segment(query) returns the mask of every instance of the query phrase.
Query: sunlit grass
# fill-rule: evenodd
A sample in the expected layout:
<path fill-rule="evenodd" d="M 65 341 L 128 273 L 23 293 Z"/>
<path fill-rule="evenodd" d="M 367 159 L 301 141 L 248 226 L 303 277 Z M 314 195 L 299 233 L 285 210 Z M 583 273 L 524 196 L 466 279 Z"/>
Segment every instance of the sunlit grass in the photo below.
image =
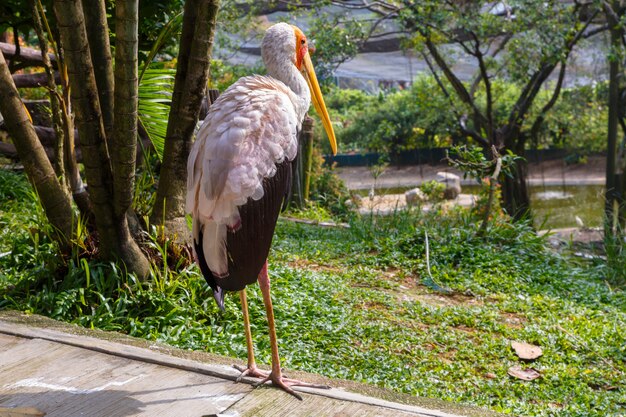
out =
<path fill-rule="evenodd" d="M 484 238 L 477 237 L 477 225 L 465 211 L 423 215 L 399 212 L 387 218 L 352 217 L 349 228 L 323 228 L 280 220 L 269 262 L 281 354 L 285 367 L 373 384 L 406 393 L 478 405 L 498 411 L 528 416 L 623 416 L 626 399 L 626 294 L 610 280 L 614 273 L 604 262 L 583 260 L 548 249 L 544 238 L 538 238 L 528 225 L 495 223 Z M 140 282 L 115 265 L 80 258 L 58 259 L 55 246 L 46 235 L 42 214 L 22 176 L 0 172 L 0 194 L 7 196 L 0 204 L 0 307 L 37 313 L 85 326 L 117 331 L 186 348 L 245 358 L 246 352 L 238 296 L 227 295 L 225 312 L 220 312 L 196 267 L 180 257 L 173 258 L 155 229 L 145 238 L 150 248 L 163 262 L 154 265 L 152 281 Z M 247 288 L 258 362 L 268 364 L 271 359 L 264 310 L 257 285 Z M 511 339 L 541 345 L 544 355 L 531 364 L 523 364 L 510 349 Z M 516 364 L 535 367 L 543 376 L 529 383 L 507 376 L 508 368 Z M 427 286 L 425 231 L 429 235 L 430 268 L 434 280 L 452 293 L 438 293 Z"/>

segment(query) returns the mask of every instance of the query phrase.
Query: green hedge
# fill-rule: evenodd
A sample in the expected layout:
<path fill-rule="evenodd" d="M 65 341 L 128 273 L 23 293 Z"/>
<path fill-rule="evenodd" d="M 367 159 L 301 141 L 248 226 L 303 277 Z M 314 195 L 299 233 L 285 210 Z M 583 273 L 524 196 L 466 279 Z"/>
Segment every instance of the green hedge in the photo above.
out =
<path fill-rule="evenodd" d="M 466 142 L 466 139 L 459 128 L 456 114 L 461 114 L 464 109 L 456 97 L 446 98 L 432 76 L 425 75 L 417 78 L 411 88 L 372 95 L 361 91 L 331 88 L 325 93 L 340 144 L 341 152 L 366 152 L 393 153 L 420 148 L 446 147 Z M 605 83 L 564 89 L 555 107 L 546 114 L 544 122 L 535 137 L 528 137 L 527 148 L 544 149 L 565 148 L 598 152 L 606 149 L 607 110 L 606 105 L 607 88 Z M 504 80 L 494 80 L 493 89 L 496 100 L 494 111 L 495 120 L 499 123 L 504 123 L 520 92 L 520 86 Z M 550 98 L 552 91 L 550 84 L 539 96 L 521 131 L 530 136 L 530 129 L 541 108 Z M 479 107 L 484 108 L 484 99 L 478 91 L 477 100 Z"/>

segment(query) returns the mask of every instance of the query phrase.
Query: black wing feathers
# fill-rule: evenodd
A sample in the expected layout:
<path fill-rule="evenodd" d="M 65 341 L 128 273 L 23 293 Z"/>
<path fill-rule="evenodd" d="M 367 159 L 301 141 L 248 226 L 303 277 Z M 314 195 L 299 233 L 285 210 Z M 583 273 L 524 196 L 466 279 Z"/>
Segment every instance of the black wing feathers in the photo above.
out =
<path fill-rule="evenodd" d="M 277 172 L 273 177 L 264 179 L 263 183 L 264 193 L 263 197 L 256 201 L 249 199 L 245 205 L 239 207 L 242 227 L 235 231 L 228 230 L 226 246 L 228 255 L 229 276 L 222 278 L 217 278 L 211 272 L 206 262 L 202 249 L 202 231 L 199 236 L 200 243 L 194 242 L 200 268 L 209 286 L 216 292 L 216 300 L 220 303 L 217 295 L 224 296 L 221 290 L 238 291 L 255 282 L 262 267 L 267 260 L 276 224 L 282 205 L 291 186 L 292 167 L 291 162 L 285 161 L 277 166 Z"/>

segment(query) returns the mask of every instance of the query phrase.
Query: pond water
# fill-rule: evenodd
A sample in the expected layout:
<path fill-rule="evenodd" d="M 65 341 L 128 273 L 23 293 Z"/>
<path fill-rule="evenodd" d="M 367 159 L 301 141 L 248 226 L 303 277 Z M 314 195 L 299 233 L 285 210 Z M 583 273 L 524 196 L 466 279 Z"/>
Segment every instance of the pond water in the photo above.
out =
<path fill-rule="evenodd" d="M 553 229 L 575 227 L 581 227 L 577 219 L 580 219 L 585 227 L 602 227 L 604 204 L 604 185 L 567 185 L 563 184 L 558 186 L 530 185 L 531 203 L 536 227 L 542 229 Z M 377 189 L 377 194 L 402 194 L 410 188 L 390 188 L 388 189 Z M 462 192 L 466 194 L 477 194 L 480 186 L 463 185 Z M 367 195 L 368 190 L 359 190 L 359 194 Z"/>
<path fill-rule="evenodd" d="M 541 229 L 553 229 L 573 227 L 580 227 L 576 217 L 580 219 L 585 227 L 602 227 L 604 203 L 604 185 L 562 185 L 554 186 L 530 185 L 531 205 L 533 211 L 535 226 Z M 478 187 L 466 186 L 462 188 L 464 193 L 478 193 Z"/>
<path fill-rule="evenodd" d="M 586 227 L 601 227 L 603 223 L 603 217 L 605 198 L 605 185 L 562 185 L 560 186 L 539 186 L 531 187 L 531 205 L 535 214 L 535 224 L 543 229 L 551 228 L 580 227 L 575 217 L 578 217 Z"/>

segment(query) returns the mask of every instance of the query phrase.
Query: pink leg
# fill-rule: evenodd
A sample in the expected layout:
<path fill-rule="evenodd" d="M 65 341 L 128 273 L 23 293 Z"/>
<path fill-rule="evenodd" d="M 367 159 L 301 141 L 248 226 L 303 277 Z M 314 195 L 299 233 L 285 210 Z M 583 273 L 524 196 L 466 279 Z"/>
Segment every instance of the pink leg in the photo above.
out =
<path fill-rule="evenodd" d="M 268 377 L 261 381 L 258 386 L 270 380 L 276 386 L 291 394 L 302 401 L 302 397 L 291 388 L 291 386 L 305 386 L 319 388 L 329 388 L 328 386 L 311 384 L 305 383 L 294 379 L 283 378 L 281 370 L 275 326 L 273 309 L 270 292 L 270 281 L 267 270 L 267 261 L 261 271 L 258 277 L 258 281 L 262 292 L 264 304 L 265 304 L 268 323 L 271 348 L 271 372 Z"/>
<path fill-rule="evenodd" d="M 258 378 L 267 378 L 268 374 L 259 370 L 256 364 L 254 354 L 250 323 L 246 292 L 245 288 L 239 292 L 242 308 L 246 341 L 248 362 L 246 367 L 241 367 L 237 365 L 233 366 L 242 372 L 235 382 L 239 382 L 242 378 L 246 376 Z"/>

